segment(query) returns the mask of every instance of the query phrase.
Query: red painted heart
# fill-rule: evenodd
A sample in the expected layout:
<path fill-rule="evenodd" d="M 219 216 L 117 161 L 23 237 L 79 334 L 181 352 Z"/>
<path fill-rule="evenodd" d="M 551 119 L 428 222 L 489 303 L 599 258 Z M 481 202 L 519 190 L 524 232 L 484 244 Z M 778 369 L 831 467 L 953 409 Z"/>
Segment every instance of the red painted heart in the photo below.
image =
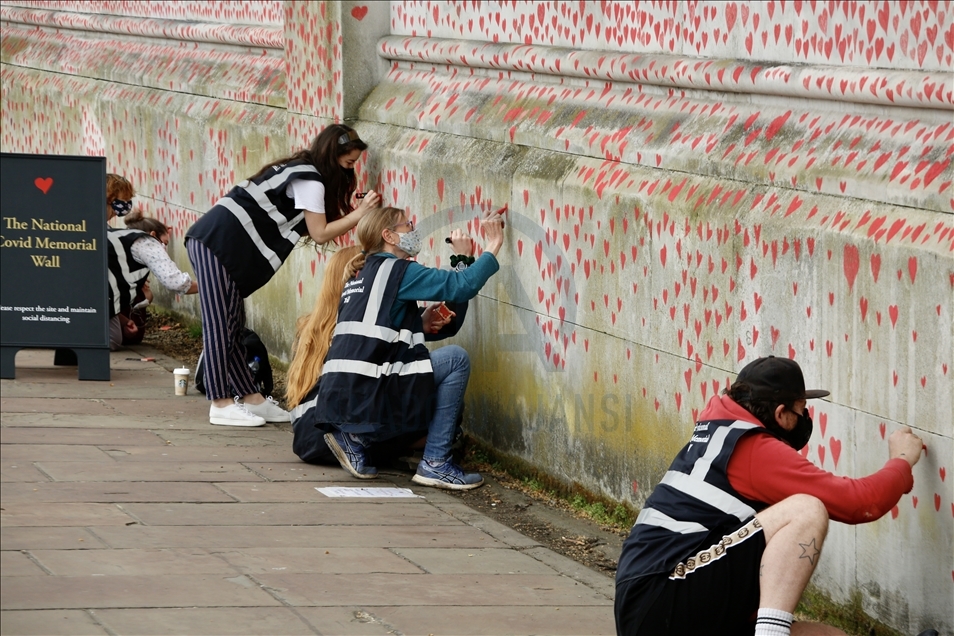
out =
<path fill-rule="evenodd" d="M 51 177 L 41 178 L 39 177 L 34 180 L 34 185 L 45 194 L 47 194 L 53 184 L 53 180 Z"/>
<path fill-rule="evenodd" d="M 369 10 L 367 6 L 357 6 L 351 9 L 351 14 L 356 20 L 361 21 L 367 14 Z"/>
<path fill-rule="evenodd" d="M 831 453 L 832 459 L 836 468 L 837 468 L 840 457 L 842 446 L 841 441 L 833 437 L 829 440 L 829 446 Z"/>

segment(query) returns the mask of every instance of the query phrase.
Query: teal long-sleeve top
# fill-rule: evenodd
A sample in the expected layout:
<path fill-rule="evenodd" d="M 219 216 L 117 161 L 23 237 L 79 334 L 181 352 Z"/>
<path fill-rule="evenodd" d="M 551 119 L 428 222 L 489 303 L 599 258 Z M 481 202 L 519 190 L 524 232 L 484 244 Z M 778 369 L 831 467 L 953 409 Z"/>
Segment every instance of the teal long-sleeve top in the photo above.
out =
<path fill-rule="evenodd" d="M 442 301 L 450 303 L 462 303 L 474 298 L 490 277 L 499 270 L 499 264 L 495 256 L 489 252 L 484 252 L 472 265 L 463 271 L 445 270 L 427 267 L 413 261 L 408 266 L 404 276 L 394 305 L 391 311 L 392 326 L 401 324 L 408 307 L 408 303 L 420 301 Z M 377 255 L 392 258 L 398 257 L 383 251 Z"/>

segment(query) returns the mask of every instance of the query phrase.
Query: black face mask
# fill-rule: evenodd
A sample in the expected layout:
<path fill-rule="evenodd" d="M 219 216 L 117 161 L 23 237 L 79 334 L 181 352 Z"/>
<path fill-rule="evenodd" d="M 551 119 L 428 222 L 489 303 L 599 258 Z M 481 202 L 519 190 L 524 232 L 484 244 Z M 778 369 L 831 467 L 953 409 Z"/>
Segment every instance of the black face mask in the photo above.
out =
<path fill-rule="evenodd" d="M 766 428 L 777 437 L 798 451 L 805 447 L 811 437 L 813 430 L 813 422 L 807 410 L 801 414 L 795 413 L 798 419 L 795 427 L 789 431 L 784 429 L 774 422 Z"/>

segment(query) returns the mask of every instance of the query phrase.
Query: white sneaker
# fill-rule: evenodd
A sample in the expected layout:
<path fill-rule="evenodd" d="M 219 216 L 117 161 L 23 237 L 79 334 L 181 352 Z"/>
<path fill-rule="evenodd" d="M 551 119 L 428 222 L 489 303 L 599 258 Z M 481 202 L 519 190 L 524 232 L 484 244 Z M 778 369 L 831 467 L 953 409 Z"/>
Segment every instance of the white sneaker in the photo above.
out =
<path fill-rule="evenodd" d="M 277 401 L 268 395 L 263 403 L 256 405 L 245 402 L 244 405 L 249 412 L 262 418 L 267 422 L 274 423 L 289 423 L 292 421 L 291 414 L 280 407 Z"/>
<path fill-rule="evenodd" d="M 254 427 L 265 425 L 265 419 L 249 411 L 245 404 L 239 402 L 239 398 L 235 396 L 233 404 L 223 407 L 217 407 L 213 404 L 210 408 L 210 423 L 216 425 Z"/>

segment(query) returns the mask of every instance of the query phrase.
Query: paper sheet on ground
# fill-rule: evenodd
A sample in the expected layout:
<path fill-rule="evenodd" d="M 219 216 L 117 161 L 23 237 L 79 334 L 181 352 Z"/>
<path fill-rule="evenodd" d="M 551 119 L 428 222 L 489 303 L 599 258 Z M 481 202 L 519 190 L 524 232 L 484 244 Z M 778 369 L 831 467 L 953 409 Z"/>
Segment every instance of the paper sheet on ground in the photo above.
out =
<path fill-rule="evenodd" d="M 316 490 L 328 497 L 334 497 L 338 498 L 345 497 L 372 498 L 419 498 L 419 496 L 414 494 L 410 489 L 404 488 L 382 487 L 315 487 Z"/>

